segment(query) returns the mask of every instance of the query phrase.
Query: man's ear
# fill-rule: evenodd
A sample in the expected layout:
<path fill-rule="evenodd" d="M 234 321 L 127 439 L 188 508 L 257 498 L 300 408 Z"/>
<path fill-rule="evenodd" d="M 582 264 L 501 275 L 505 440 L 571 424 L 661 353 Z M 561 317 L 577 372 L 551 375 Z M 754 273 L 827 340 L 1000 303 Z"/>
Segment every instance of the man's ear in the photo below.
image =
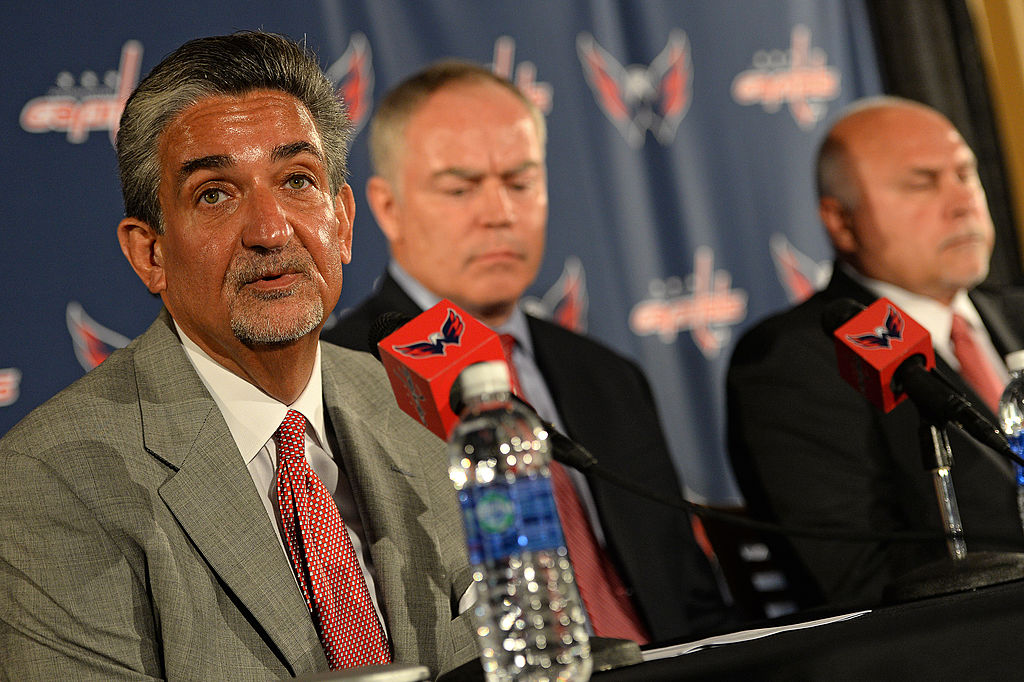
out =
<path fill-rule="evenodd" d="M 389 242 L 393 243 L 401 239 L 401 222 L 399 218 L 399 211 L 398 198 L 393 186 L 388 180 L 381 176 L 376 175 L 367 180 L 366 191 L 368 203 L 378 225 Z"/>
<path fill-rule="evenodd" d="M 853 227 L 853 217 L 849 209 L 844 206 L 836 197 L 824 196 L 819 201 L 819 215 L 833 246 L 838 253 L 851 253 L 857 250 L 857 240 L 855 231 Z"/>
<path fill-rule="evenodd" d="M 346 264 L 350 263 L 352 254 L 352 244 L 355 209 L 354 194 L 349 184 L 345 183 L 339 189 L 334 201 L 335 214 L 339 224 L 339 239 L 342 262 Z"/>
<path fill-rule="evenodd" d="M 165 290 L 167 285 L 163 264 L 162 247 L 158 234 L 154 228 L 147 223 L 136 218 L 125 218 L 119 224 L 117 229 L 118 239 L 123 253 L 136 273 L 152 294 L 159 294 Z"/>

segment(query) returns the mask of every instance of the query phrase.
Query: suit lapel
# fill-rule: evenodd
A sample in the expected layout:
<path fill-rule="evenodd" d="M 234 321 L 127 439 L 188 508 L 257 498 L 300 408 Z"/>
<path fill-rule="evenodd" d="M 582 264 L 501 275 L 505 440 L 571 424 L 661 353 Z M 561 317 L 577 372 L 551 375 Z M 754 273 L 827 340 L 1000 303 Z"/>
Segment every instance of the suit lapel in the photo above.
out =
<path fill-rule="evenodd" d="M 995 297 L 983 291 L 975 290 L 969 296 L 981 316 L 983 321 L 996 348 L 1003 358 L 1010 353 L 1024 348 L 1024 340 L 1008 322 L 1008 317 Z M 1015 310 L 1012 314 L 1017 314 Z"/>
<path fill-rule="evenodd" d="M 333 355 L 323 354 L 324 398 L 342 461 L 350 480 L 363 523 L 375 570 L 395 660 L 418 661 L 436 668 L 439 661 L 426 659 L 438 656 L 437 626 L 451 620 L 450 598 L 451 586 L 445 574 L 437 572 L 445 557 L 439 557 L 439 543 L 426 472 L 421 458 L 431 453 L 444 457 L 439 443 L 432 447 L 430 435 L 397 409 L 382 377 L 379 383 L 369 386 L 370 377 L 351 363 L 340 363 Z M 410 428 L 415 429 L 416 441 L 409 438 Z M 468 587 L 468 574 L 462 587 Z M 456 507 L 452 517 L 458 519 Z"/>
<path fill-rule="evenodd" d="M 209 566 L 270 639 L 270 643 L 294 672 L 326 670 L 326 661 L 318 637 L 263 504 L 219 410 L 191 366 L 164 312 L 146 335 L 146 343 L 136 356 L 145 448 L 177 471 L 159 490 L 159 494 Z"/>

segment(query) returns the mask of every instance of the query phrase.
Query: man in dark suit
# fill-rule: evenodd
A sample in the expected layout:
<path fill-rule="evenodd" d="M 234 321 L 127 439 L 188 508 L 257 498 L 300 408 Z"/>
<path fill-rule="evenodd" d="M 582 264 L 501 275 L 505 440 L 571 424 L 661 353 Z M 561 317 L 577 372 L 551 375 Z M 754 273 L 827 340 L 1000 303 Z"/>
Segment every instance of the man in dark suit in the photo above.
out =
<path fill-rule="evenodd" d="M 594 453 L 603 466 L 668 496 L 682 496 L 647 380 L 636 365 L 594 341 L 522 312 L 517 302 L 536 276 L 543 255 L 547 214 L 544 116 L 516 87 L 479 66 L 458 62 L 440 62 L 407 79 L 384 98 L 372 121 L 370 144 L 375 173 L 367 184 L 367 197 L 378 224 L 388 239 L 392 260 L 375 293 L 344 316 L 323 338 L 353 348 L 368 349 L 367 329 L 382 313 L 394 311 L 415 315 L 446 297 L 497 331 L 514 337 L 512 359 L 526 398 L 542 416 Z M 725 611 L 709 563 L 695 542 L 687 515 L 624 491 L 600 479 L 576 475 L 574 493 L 588 512 L 589 529 L 606 564 L 601 586 L 577 572 L 577 580 L 596 635 L 647 641 L 678 637 L 723 624 Z M 598 610 L 594 594 L 606 586 L 615 596 L 618 624 Z"/>
<path fill-rule="evenodd" d="M 329 81 L 303 47 L 266 32 L 191 40 L 166 58 L 142 81 L 125 106 L 117 143 L 126 213 L 117 230 L 123 253 L 150 292 L 160 297 L 165 307 L 149 330 L 13 427 L 0 444 L 0 677 L 14 679 L 277 679 L 390 661 L 424 664 L 436 675 L 477 655 L 467 613 L 460 616 L 459 602 L 471 583 L 459 511 L 447 477 L 445 451 L 429 433 L 397 409 L 381 366 L 366 354 L 319 343 L 319 331 L 341 292 L 342 266 L 350 261 L 353 198 L 344 168 L 350 125 Z"/>
<path fill-rule="evenodd" d="M 928 329 L 935 347 L 937 367 L 994 423 L 999 391 L 1008 376 L 1001 357 L 1024 346 L 1023 298 L 1016 292 L 987 293 L 975 288 L 986 277 L 995 234 L 972 152 L 946 117 L 921 104 L 894 98 L 876 98 L 855 105 L 829 132 L 818 155 L 817 176 L 821 217 L 835 250 L 836 264 L 829 285 L 802 304 L 766 320 L 744 334 L 732 355 L 727 383 L 729 448 L 735 473 L 752 512 L 787 525 L 879 533 L 914 530 L 943 530 L 931 475 L 924 467 L 919 410 L 908 400 L 884 415 L 839 377 L 832 339 L 823 330 L 822 314 L 830 302 L 847 297 L 865 305 L 884 295 Z M 857 606 L 877 604 L 887 584 L 911 570 L 946 556 L 946 542 L 830 541 L 793 538 L 791 542 L 820 600 Z M 954 459 L 952 474 L 969 550 L 1022 544 L 1011 466 L 994 453 L 951 426 L 949 432 Z M 989 381 L 975 380 L 974 365 L 988 371 Z M 963 355 L 967 347 L 979 349 L 974 364 Z M 966 329 L 967 341 L 956 335 L 958 325 Z"/>

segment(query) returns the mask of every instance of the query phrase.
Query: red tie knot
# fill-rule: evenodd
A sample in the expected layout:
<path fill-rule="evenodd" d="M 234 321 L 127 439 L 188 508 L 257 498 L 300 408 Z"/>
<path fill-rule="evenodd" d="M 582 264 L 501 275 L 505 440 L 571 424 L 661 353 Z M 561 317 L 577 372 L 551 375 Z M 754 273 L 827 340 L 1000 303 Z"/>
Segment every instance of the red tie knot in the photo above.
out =
<path fill-rule="evenodd" d="M 306 419 L 301 413 L 290 409 L 277 431 L 279 446 L 279 456 L 284 459 L 294 457 L 304 457 L 304 443 L 306 423 Z"/>

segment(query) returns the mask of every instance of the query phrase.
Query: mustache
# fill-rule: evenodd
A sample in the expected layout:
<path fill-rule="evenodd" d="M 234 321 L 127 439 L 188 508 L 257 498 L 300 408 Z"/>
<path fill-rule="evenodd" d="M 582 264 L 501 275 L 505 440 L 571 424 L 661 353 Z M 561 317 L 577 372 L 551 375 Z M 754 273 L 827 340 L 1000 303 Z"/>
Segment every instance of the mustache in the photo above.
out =
<path fill-rule="evenodd" d="M 277 276 L 284 274 L 301 273 L 310 278 L 315 267 L 311 256 L 303 249 L 296 248 L 285 251 L 257 255 L 252 253 L 240 256 L 233 261 L 226 276 L 228 282 L 238 288 L 261 279 Z"/>

